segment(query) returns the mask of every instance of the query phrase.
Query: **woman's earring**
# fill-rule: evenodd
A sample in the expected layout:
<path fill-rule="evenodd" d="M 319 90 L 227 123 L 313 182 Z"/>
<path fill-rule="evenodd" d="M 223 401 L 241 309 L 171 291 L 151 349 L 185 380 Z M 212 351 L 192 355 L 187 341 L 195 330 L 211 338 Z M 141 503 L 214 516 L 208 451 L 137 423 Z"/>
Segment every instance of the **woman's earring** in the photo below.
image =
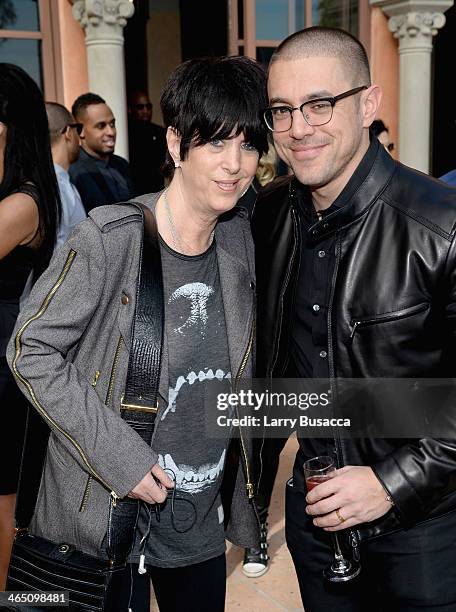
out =
<path fill-rule="evenodd" d="M 179 168 L 180 167 L 180 163 L 179 161 L 175 161 L 174 164 L 175 168 Z"/>

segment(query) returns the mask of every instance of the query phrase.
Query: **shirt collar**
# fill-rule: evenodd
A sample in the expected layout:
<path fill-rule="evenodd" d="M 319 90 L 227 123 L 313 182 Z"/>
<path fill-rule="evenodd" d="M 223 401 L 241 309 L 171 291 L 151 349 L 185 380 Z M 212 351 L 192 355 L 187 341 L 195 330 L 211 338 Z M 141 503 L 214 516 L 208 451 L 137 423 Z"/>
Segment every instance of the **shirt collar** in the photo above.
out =
<path fill-rule="evenodd" d="M 107 160 L 100 159 L 94 156 L 89 154 L 83 147 L 80 147 L 80 155 L 84 158 L 89 159 L 93 161 L 98 165 L 102 166 L 103 167 L 107 167 L 110 165 L 110 161 L 112 156 L 109 156 Z"/>

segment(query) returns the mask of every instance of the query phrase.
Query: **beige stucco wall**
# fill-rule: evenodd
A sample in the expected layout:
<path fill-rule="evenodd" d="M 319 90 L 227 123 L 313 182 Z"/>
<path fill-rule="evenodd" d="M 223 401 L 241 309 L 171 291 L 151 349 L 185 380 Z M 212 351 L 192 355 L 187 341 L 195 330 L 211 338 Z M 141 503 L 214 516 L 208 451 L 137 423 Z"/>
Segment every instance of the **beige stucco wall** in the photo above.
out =
<path fill-rule="evenodd" d="M 87 58 L 84 37 L 84 33 L 80 25 L 74 18 L 72 14 L 72 6 L 70 0 L 57 0 L 58 4 L 60 37 L 61 56 L 63 80 L 63 90 L 64 98 L 63 102 L 67 108 L 71 108 L 72 103 L 79 95 L 88 91 L 88 77 Z"/>
<path fill-rule="evenodd" d="M 398 43 L 388 28 L 388 19 L 379 7 L 373 7 L 371 12 L 370 59 L 373 82 L 381 86 L 383 91 L 383 99 L 378 114 L 378 118 L 383 120 L 389 129 L 390 136 L 395 145 L 394 155 L 397 155 L 398 145 L 399 86 L 399 70 Z"/>
<path fill-rule="evenodd" d="M 159 103 L 162 89 L 169 76 L 176 66 L 181 63 L 181 48 L 180 15 L 178 10 L 155 10 L 151 9 L 147 27 L 148 76 L 149 95 L 153 105 L 153 122 L 163 124 Z"/>

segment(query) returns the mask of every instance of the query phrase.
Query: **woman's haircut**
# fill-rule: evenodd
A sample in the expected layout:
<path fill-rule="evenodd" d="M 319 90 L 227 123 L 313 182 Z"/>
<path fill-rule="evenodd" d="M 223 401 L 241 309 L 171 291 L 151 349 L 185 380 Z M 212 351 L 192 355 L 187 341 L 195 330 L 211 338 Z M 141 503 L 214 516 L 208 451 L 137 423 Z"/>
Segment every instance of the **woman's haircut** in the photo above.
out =
<path fill-rule="evenodd" d="M 260 156 L 268 150 L 267 134 L 261 114 L 267 105 L 266 76 L 262 67 L 255 61 L 243 56 L 192 59 L 178 66 L 169 79 L 161 96 L 161 107 L 165 126 L 174 128 L 181 137 L 180 150 L 180 158 L 185 161 L 190 147 L 203 145 L 215 139 L 225 139 L 243 133 L 247 141 L 256 148 Z M 169 176 L 173 171 L 172 161 L 168 153 L 165 171 Z"/>
<path fill-rule="evenodd" d="M 0 201 L 27 183 L 33 184 L 38 192 L 40 247 L 36 255 L 35 278 L 46 268 L 51 258 L 55 243 L 61 208 L 58 186 L 52 159 L 47 117 L 42 93 L 31 77 L 23 70 L 17 66 L 0 62 L 0 121 L 5 124 L 7 129 L 4 156 L 4 171 L 0 186 Z"/>

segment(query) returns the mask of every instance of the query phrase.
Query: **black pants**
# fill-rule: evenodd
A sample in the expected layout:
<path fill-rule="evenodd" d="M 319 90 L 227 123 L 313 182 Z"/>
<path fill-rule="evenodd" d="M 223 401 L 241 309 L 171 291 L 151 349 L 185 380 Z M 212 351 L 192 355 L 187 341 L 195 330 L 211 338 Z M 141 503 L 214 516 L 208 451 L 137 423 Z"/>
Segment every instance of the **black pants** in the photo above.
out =
<path fill-rule="evenodd" d="M 255 476 L 258 486 L 256 499 L 257 505 L 260 511 L 264 509 L 266 514 L 270 504 L 273 489 L 279 465 L 280 455 L 288 439 L 286 438 L 263 438 L 265 439 L 253 438 Z"/>
<path fill-rule="evenodd" d="M 331 562 L 332 554 L 330 534 L 313 526 L 309 516 L 304 513 L 306 493 L 300 484 L 294 488 L 287 484 L 286 497 L 286 540 L 295 565 L 305 612 L 429 612 L 456 612 L 456 511 L 412 528 L 368 541 L 361 545 L 361 574 L 351 582 L 333 585 L 324 580 L 322 570 Z"/>
<path fill-rule="evenodd" d="M 226 576 L 226 560 L 224 554 L 204 562 L 183 567 L 175 568 L 159 568 L 147 565 L 147 573 L 142 575 L 138 574 L 138 565 L 131 565 L 123 572 L 117 576 L 113 585 L 112 601 L 108 608 L 110 612 L 127 612 L 129 607 L 134 612 L 150 612 L 150 579 L 152 582 L 160 612 L 223 612 L 225 608 Z"/>

